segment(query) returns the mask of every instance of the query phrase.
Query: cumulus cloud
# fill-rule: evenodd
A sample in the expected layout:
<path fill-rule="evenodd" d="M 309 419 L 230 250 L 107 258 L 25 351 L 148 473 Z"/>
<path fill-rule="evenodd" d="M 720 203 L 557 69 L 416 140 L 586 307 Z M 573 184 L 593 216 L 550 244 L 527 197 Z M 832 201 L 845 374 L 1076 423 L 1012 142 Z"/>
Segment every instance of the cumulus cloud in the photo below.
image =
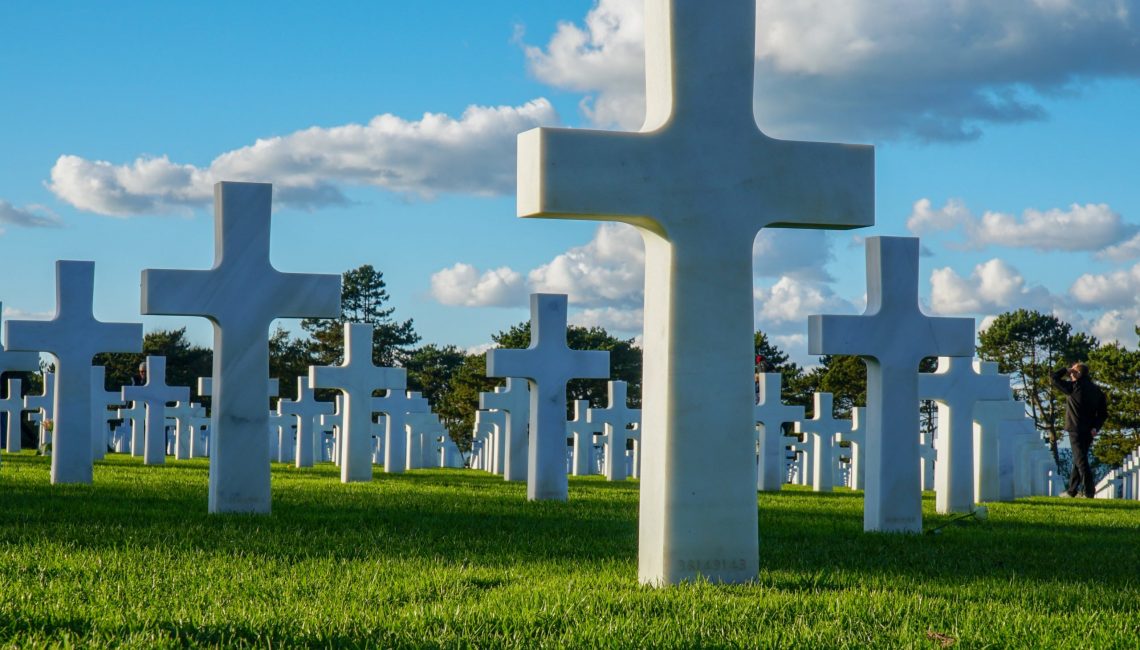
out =
<path fill-rule="evenodd" d="M 601 327 L 607 330 L 623 332 L 641 332 L 643 328 L 643 321 L 644 315 L 642 308 L 603 307 L 584 309 L 570 316 L 569 320 L 571 324 L 586 327 Z"/>
<path fill-rule="evenodd" d="M 1131 250 L 1140 248 L 1140 241 L 1133 243 L 1140 235 L 1140 227 L 1128 223 L 1107 204 L 1073 204 L 1067 209 L 1054 208 L 1049 210 L 1025 209 L 1020 217 L 1006 213 L 987 211 L 980 217 L 975 217 L 960 199 L 949 199 L 942 208 L 934 209 L 929 199 L 923 198 L 916 202 L 907 221 L 907 228 L 915 235 L 926 235 L 934 232 L 962 229 L 963 241 L 953 246 L 958 248 L 981 249 L 991 246 L 1034 249 L 1040 251 L 1101 251 L 1097 257 L 1119 258 L 1128 255 Z"/>
<path fill-rule="evenodd" d="M 934 232 L 947 231 L 973 223 L 974 218 L 961 199 L 949 199 L 942 208 L 934 209 L 931 202 L 928 198 L 922 198 L 914 203 L 911 215 L 907 218 L 906 226 L 913 234 L 921 236 Z"/>
<path fill-rule="evenodd" d="M 1140 339 L 1137 335 L 1135 329 L 1140 323 L 1140 305 L 1124 309 L 1115 309 L 1107 310 L 1096 319 L 1089 328 L 1090 332 L 1102 342 L 1108 342 L 1115 341 L 1123 345 L 1134 348 L 1140 343 Z"/>
<path fill-rule="evenodd" d="M 1055 301 L 1046 288 L 1038 286 L 1029 287 L 1017 269 L 996 258 L 975 266 L 969 277 L 963 277 L 949 267 L 935 269 L 931 275 L 931 310 L 938 314 L 971 314 L 1001 312 L 1021 307 L 1049 311 Z"/>
<path fill-rule="evenodd" d="M 997 2 L 970 0 L 948 3 L 917 3 L 910 0 L 850 0 L 846 2 L 758 0 L 756 111 L 764 130 L 777 137 L 877 140 L 888 138 L 913 138 L 923 140 L 968 140 L 980 136 L 983 126 L 1043 119 L 1047 116 L 1039 98 L 1061 92 L 1076 92 L 1087 80 L 1140 76 L 1140 43 L 1133 22 L 1134 0 L 1040 1 Z M 643 22 L 641 0 L 600 0 L 580 25 L 562 24 L 547 45 L 526 47 L 529 69 L 536 78 L 555 87 L 588 94 L 582 103 L 583 113 L 597 125 L 635 130 L 644 119 Z"/>
<path fill-rule="evenodd" d="M 1107 260 L 1119 262 L 1140 258 L 1140 233 L 1137 233 L 1129 239 L 1121 243 L 1107 247 L 1096 255 L 1097 258 Z"/>
<path fill-rule="evenodd" d="M 456 306 L 519 306 L 525 303 L 526 293 L 522 275 L 508 267 L 502 267 L 481 273 L 473 266 L 461 262 L 453 266 L 436 272 L 431 278 L 431 293 L 441 304 Z"/>
<path fill-rule="evenodd" d="M 826 283 L 798 278 L 794 276 L 784 276 L 770 286 L 754 288 L 754 295 L 757 326 L 766 332 L 786 334 L 791 330 L 806 328 L 807 316 L 815 314 L 856 314 L 856 306 L 834 293 Z"/>
<path fill-rule="evenodd" d="M 1070 288 L 1070 293 L 1077 302 L 1083 305 L 1100 308 L 1114 308 L 1140 304 L 1140 263 L 1128 269 L 1120 269 L 1103 274 L 1085 274 L 1079 277 Z"/>
<path fill-rule="evenodd" d="M 556 257 L 552 261 L 533 270 L 528 275 L 529 286 L 536 292 L 568 294 L 570 303 L 583 307 L 632 307 L 641 304 L 644 287 L 644 248 L 641 236 L 633 227 L 618 223 L 604 223 L 597 228 L 594 238 L 586 245 L 572 248 Z"/>
<path fill-rule="evenodd" d="M 58 216 L 46 207 L 37 205 L 31 205 L 20 208 L 4 200 L 0 200 L 0 232 L 3 232 L 2 226 L 7 225 L 32 228 L 51 228 L 60 226 L 61 222 Z"/>
<path fill-rule="evenodd" d="M 833 279 L 825 268 L 833 259 L 831 235 L 826 230 L 806 229 L 767 228 L 760 231 L 754 242 L 753 251 L 753 266 L 755 275 L 761 277 L 773 277 L 790 276 L 806 280 L 824 281 Z"/>
<path fill-rule="evenodd" d="M 468 107 L 459 119 L 431 112 L 414 122 L 389 114 L 378 115 L 367 123 L 329 127 L 313 127 L 283 136 L 261 139 L 246 147 L 223 153 L 205 167 L 173 162 L 165 156 L 139 158 L 128 164 L 117 164 L 70 155 L 61 156 L 52 169 L 49 187 L 59 198 L 81 210 L 114 216 L 176 212 L 211 201 L 213 183 L 224 180 L 274 182 L 277 201 L 305 209 L 347 203 L 341 185 L 370 185 L 403 194 L 428 198 L 440 193 L 462 193 L 478 195 L 507 194 L 514 191 L 516 134 L 531 128 L 558 123 L 557 113 L 548 101 L 540 98 L 518 107 Z"/>

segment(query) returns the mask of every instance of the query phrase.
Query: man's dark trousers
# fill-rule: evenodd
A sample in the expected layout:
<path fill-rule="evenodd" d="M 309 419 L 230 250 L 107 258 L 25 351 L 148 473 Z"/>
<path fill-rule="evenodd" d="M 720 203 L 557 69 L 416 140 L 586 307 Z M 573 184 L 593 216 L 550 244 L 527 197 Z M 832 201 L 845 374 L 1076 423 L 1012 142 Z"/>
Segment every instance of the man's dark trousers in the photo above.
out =
<path fill-rule="evenodd" d="M 1083 492 L 1086 497 L 1093 498 L 1095 491 L 1094 476 L 1089 463 L 1089 452 L 1092 441 L 1092 435 L 1069 432 L 1069 438 L 1072 454 L 1072 462 L 1071 477 L 1067 492 L 1071 495 L 1075 496 L 1082 491 L 1083 482 Z"/>

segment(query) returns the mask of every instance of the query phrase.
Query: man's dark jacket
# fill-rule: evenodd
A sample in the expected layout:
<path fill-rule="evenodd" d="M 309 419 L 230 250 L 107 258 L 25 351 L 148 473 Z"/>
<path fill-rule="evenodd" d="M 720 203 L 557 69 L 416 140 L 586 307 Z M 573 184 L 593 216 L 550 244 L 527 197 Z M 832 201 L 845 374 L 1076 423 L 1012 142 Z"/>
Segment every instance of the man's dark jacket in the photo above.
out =
<path fill-rule="evenodd" d="M 1075 382 L 1064 379 L 1068 372 L 1068 368 L 1063 368 L 1053 373 L 1052 377 L 1053 383 L 1058 389 L 1067 395 L 1065 419 L 1065 430 L 1083 437 L 1089 436 L 1092 429 L 1101 429 L 1107 417 L 1107 405 L 1104 393 L 1088 377 L 1082 377 Z"/>

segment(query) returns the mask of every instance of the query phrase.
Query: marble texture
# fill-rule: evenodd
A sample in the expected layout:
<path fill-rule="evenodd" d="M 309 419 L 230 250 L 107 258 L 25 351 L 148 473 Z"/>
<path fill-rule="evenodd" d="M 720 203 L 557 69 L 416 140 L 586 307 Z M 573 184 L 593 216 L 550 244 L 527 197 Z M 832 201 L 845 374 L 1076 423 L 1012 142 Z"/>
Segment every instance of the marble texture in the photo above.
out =
<path fill-rule="evenodd" d="M 805 442 L 810 444 L 811 470 L 811 484 L 814 492 L 832 492 L 834 487 L 835 466 L 837 462 L 837 437 L 851 430 L 851 421 L 834 418 L 833 397 L 831 393 L 818 392 L 813 394 L 813 418 L 796 421 L 796 432 L 807 435 Z"/>
<path fill-rule="evenodd" d="M 786 456 L 786 440 L 782 425 L 804 419 L 804 407 L 784 405 L 781 399 L 782 377 L 781 373 L 762 373 L 757 377 L 759 394 L 757 403 L 752 410 L 758 436 L 757 491 L 779 491 L 787 477 Z"/>
<path fill-rule="evenodd" d="M 502 448 L 499 444 L 501 431 L 505 429 L 506 412 L 497 410 L 476 410 L 475 430 L 476 435 L 484 439 L 483 458 L 482 469 L 493 474 L 500 474 Z"/>
<path fill-rule="evenodd" d="M 867 425 L 864 530 L 871 531 L 921 533 L 922 525 L 919 448 L 918 367 L 923 358 L 931 356 L 969 356 L 974 350 L 974 320 L 969 318 L 928 317 L 920 311 L 918 297 L 919 242 L 917 238 L 871 237 L 866 240 L 867 308 L 863 316 L 809 316 L 809 354 L 848 354 L 861 356 L 867 366 Z"/>
<path fill-rule="evenodd" d="M 127 452 L 134 457 L 141 457 L 143 453 L 143 443 L 144 423 L 146 415 L 146 407 L 140 403 L 130 402 L 128 406 L 122 407 L 117 410 L 117 418 L 123 420 L 121 427 L 129 427 L 129 439 Z"/>
<path fill-rule="evenodd" d="M 608 381 L 607 387 L 608 399 L 607 406 L 603 408 L 590 408 L 587 413 L 587 421 L 597 430 L 601 430 L 602 434 L 598 439 L 604 454 L 604 474 L 608 481 L 621 481 L 626 479 L 628 475 L 625 459 L 630 433 L 629 426 L 641 426 L 641 410 L 628 407 L 627 395 L 628 387 L 626 381 Z"/>
<path fill-rule="evenodd" d="M 975 467 L 974 484 L 975 501 L 980 502 L 1001 501 L 1001 463 L 1000 448 L 1001 428 L 1006 420 L 1019 420 L 1025 418 L 1025 406 L 1023 402 L 1011 400 L 977 402 L 974 409 L 974 463 Z"/>
<path fill-rule="evenodd" d="M 594 425 L 590 424 L 588 420 L 589 400 L 575 400 L 573 409 L 574 413 L 574 418 L 566 422 L 566 436 L 572 440 L 571 474 L 577 476 L 591 475 L 594 456 Z"/>
<path fill-rule="evenodd" d="M 852 407 L 851 430 L 839 433 L 838 441 L 846 441 L 851 444 L 848 448 L 850 460 L 849 477 L 849 487 L 854 490 L 865 490 L 865 465 L 862 458 L 863 452 L 866 442 L 866 407 Z"/>
<path fill-rule="evenodd" d="M 51 372 L 42 372 L 42 393 L 24 395 L 24 411 L 30 411 L 35 418 L 34 422 L 36 426 L 38 444 L 42 449 L 49 434 L 45 431 L 44 422 L 54 418 L 56 375 Z"/>
<path fill-rule="evenodd" d="M 145 405 L 146 410 L 143 459 L 145 465 L 160 465 L 165 463 L 166 441 L 166 403 L 171 402 L 189 402 L 191 390 L 187 387 L 167 386 L 166 381 L 166 358 L 161 356 L 147 356 L 145 360 L 147 372 L 147 383 L 140 386 L 123 386 L 122 391 L 122 400 Z"/>
<path fill-rule="evenodd" d="M 504 386 L 496 387 L 493 392 L 484 392 L 480 394 L 480 408 L 502 411 L 504 420 L 498 436 L 498 453 L 496 474 L 501 474 L 506 481 L 522 481 L 527 479 L 527 461 L 529 454 L 528 426 L 531 400 L 529 381 L 507 378 Z"/>
<path fill-rule="evenodd" d="M 56 361 L 54 421 L 51 478 L 52 483 L 91 483 L 93 475 L 91 432 L 91 368 L 93 356 L 100 352 L 140 352 L 142 347 L 142 324 L 99 322 L 93 316 L 94 262 L 78 261 L 57 261 L 56 266 L 57 307 L 53 318 L 46 321 L 8 321 L 5 336 L 5 349 L 46 352 L 54 356 Z"/>
<path fill-rule="evenodd" d="M 278 405 L 278 412 L 282 415 L 296 418 L 297 433 L 296 438 L 295 464 L 297 468 L 312 467 L 319 457 L 319 437 L 316 432 L 319 427 L 319 416 L 333 413 L 334 403 L 317 401 L 307 376 L 297 377 L 297 397 L 293 400 L 279 400 Z"/>
<path fill-rule="evenodd" d="M 417 392 L 400 390 L 389 390 L 383 397 L 372 397 L 372 412 L 386 414 L 383 443 L 383 463 L 385 473 L 401 473 L 408 469 L 407 458 L 408 436 L 407 432 L 408 416 L 412 414 L 426 413 L 430 411 L 428 401 Z"/>
<path fill-rule="evenodd" d="M 344 361 L 340 366 L 310 367 L 309 384 L 315 388 L 336 388 L 343 393 L 340 457 L 341 482 L 372 481 L 373 468 L 371 458 L 372 393 L 378 390 L 404 390 L 406 386 L 406 369 L 379 367 L 373 364 L 373 325 L 365 323 L 344 323 Z"/>
<path fill-rule="evenodd" d="M 758 130 L 753 113 L 757 7 L 752 2 L 710 3 L 699 0 L 648 0 L 645 17 L 646 120 L 639 133 L 545 128 L 522 132 L 518 139 L 518 212 L 519 216 L 620 221 L 636 226 L 645 240 L 644 453 L 639 522 L 639 581 L 660 586 L 703 577 L 716 582 L 745 582 L 758 576 L 759 557 L 753 440 L 739 432 L 751 430 L 753 306 L 752 243 L 763 227 L 852 228 L 874 224 L 874 164 L 872 147 L 775 140 Z"/>
<path fill-rule="evenodd" d="M 91 406 L 92 458 L 97 461 L 104 458 L 107 452 L 110 436 L 110 420 L 112 415 L 107 408 L 116 409 L 123 404 L 119 391 L 108 391 L 105 387 L 105 366 L 91 366 Z"/>
<path fill-rule="evenodd" d="M 211 270 L 143 270 L 141 312 L 148 315 L 191 315 L 209 318 L 214 328 L 213 384 L 208 510 L 212 513 L 267 513 L 271 510 L 269 441 L 266 436 L 268 413 L 265 401 L 268 390 L 269 370 L 268 338 L 270 325 L 276 318 L 335 317 L 340 314 L 340 276 L 277 272 L 270 263 L 270 222 L 272 187 L 268 184 L 223 182 L 215 184 L 215 261 Z"/>
<path fill-rule="evenodd" d="M 938 458 L 934 474 L 937 512 L 944 514 L 972 511 L 974 504 L 974 458 L 973 425 L 975 405 L 981 401 L 1009 400 L 1011 396 L 1009 376 L 995 374 L 981 374 L 972 357 L 957 357 L 941 356 L 935 373 L 920 373 L 919 378 L 919 398 L 937 402 L 937 430 L 936 445 Z"/>
<path fill-rule="evenodd" d="M 191 450 L 193 437 L 196 433 L 193 420 L 199 413 L 198 406 L 188 399 L 176 401 L 172 406 L 165 407 L 165 417 L 174 422 L 173 454 L 176 460 L 187 460 L 191 458 Z"/>
<path fill-rule="evenodd" d="M 21 449 L 21 422 L 23 410 L 23 400 L 21 396 L 22 388 L 22 379 L 11 377 L 7 380 L 7 396 L 0 399 L 0 417 L 5 418 L 7 437 L 5 444 L 8 453 L 18 453 Z"/>
<path fill-rule="evenodd" d="M 566 385 L 572 378 L 609 378 L 609 353 L 604 351 L 586 351 L 569 349 L 566 339 L 568 298 L 563 294 L 532 294 L 530 298 L 531 319 L 530 326 L 530 345 L 526 350 L 506 349 L 491 349 L 486 354 L 488 377 L 526 378 L 530 387 L 529 425 L 530 429 L 529 452 L 527 467 L 527 500 L 568 500 L 568 483 L 565 468 L 566 426 Z"/>

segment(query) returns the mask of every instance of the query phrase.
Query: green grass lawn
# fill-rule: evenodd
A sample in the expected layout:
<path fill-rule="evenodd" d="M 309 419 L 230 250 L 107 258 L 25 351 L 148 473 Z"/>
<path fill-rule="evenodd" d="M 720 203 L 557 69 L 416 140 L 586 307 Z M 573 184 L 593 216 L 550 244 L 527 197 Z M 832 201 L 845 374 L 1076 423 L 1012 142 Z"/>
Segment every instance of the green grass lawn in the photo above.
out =
<path fill-rule="evenodd" d="M 989 521 L 952 524 L 937 536 L 863 534 L 860 493 L 843 491 L 824 496 L 795 488 L 760 496 L 761 574 L 753 585 L 729 586 L 700 583 L 664 589 L 643 588 L 636 581 L 637 483 L 571 477 L 569 503 L 527 503 L 524 487 L 472 470 L 428 470 L 378 478 L 370 484 L 340 485 L 333 465 L 304 470 L 274 464 L 272 516 L 208 516 L 206 462 L 174 462 L 157 469 L 118 454 L 96 465 L 94 486 L 49 486 L 47 458 L 4 454 L 0 467 L 0 637 L 1 647 L 71 646 L 456 647 L 943 647 L 1140 647 L 1140 503 L 1039 498 L 989 506 Z M 928 527 L 947 520 L 933 513 L 933 496 L 923 502 Z"/>

